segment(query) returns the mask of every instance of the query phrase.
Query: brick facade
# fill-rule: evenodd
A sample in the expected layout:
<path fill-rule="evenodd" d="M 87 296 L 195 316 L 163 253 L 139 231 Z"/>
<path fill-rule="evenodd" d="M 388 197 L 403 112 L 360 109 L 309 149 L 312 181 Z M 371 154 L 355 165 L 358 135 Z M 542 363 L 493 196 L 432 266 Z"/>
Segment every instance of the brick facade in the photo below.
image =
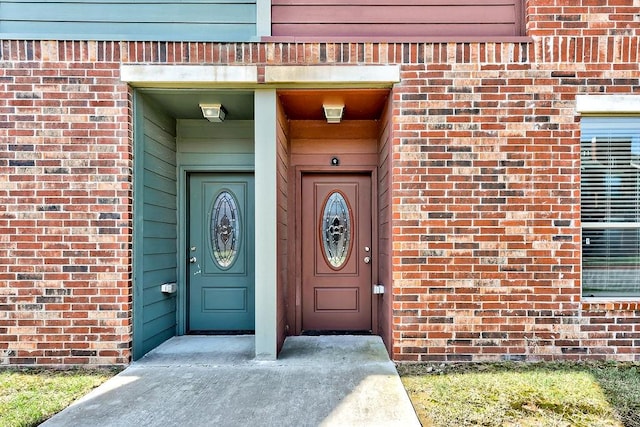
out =
<path fill-rule="evenodd" d="M 571 64 L 560 61 L 545 61 L 547 53 L 535 42 L 525 56 L 518 46 L 446 46 L 446 62 L 440 59 L 431 63 L 404 67 L 403 82 L 393 93 L 398 106 L 394 179 L 394 282 L 395 290 L 394 357 L 399 360 L 434 360 L 457 361 L 507 359 L 519 360 L 615 357 L 619 359 L 637 359 L 640 334 L 639 308 L 637 304 L 592 304 L 581 301 L 580 163 L 579 120 L 575 112 L 575 95 L 590 93 L 639 93 L 637 38 L 609 39 L 617 48 L 612 49 L 608 43 L 599 44 L 601 62 Z M 623 62 L 609 63 L 610 52 L 617 50 L 631 52 Z M 487 57 L 500 57 L 502 64 L 486 62 Z"/>
<path fill-rule="evenodd" d="M 127 86 L 119 81 L 119 60 L 113 61 L 85 43 L 8 42 L 2 42 L 2 66 L 0 73 L 0 236 L 0 364 L 123 364 L 129 361 L 131 310 L 131 248 L 132 164 L 131 111 Z"/>
<path fill-rule="evenodd" d="M 530 42 L 494 43 L 179 43 L 1 41 L 0 83 L 0 364 L 124 364 L 130 362 L 132 317 L 132 115 L 129 88 L 119 80 L 120 63 L 303 65 L 356 64 L 401 64 L 401 82 L 393 88 L 392 266 L 393 283 L 392 350 L 394 359 L 404 361 L 438 361 L 572 359 L 640 360 L 640 305 L 636 302 L 589 302 L 580 297 L 580 118 L 574 110 L 577 94 L 640 94 L 638 0 L 585 2 L 580 7 L 556 0 L 527 1 Z"/>

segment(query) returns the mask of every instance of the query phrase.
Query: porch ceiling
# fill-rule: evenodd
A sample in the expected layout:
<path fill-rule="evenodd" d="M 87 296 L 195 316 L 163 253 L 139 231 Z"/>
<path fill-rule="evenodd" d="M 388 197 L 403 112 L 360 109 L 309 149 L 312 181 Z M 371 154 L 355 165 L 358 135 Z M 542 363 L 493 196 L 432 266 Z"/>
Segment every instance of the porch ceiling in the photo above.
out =
<path fill-rule="evenodd" d="M 226 120 L 254 120 L 254 100 L 253 91 L 214 90 L 198 89 L 145 89 L 140 92 L 165 110 L 176 119 L 203 119 L 200 103 L 214 104 L 219 103 L 223 105 L 227 111 Z"/>
<path fill-rule="evenodd" d="M 389 89 L 287 89 L 278 91 L 278 95 L 287 116 L 291 120 L 325 120 L 322 104 L 341 104 L 345 105 L 343 120 L 375 120 L 380 118 L 389 97 Z M 253 91 L 197 89 L 167 89 L 154 88 L 141 90 L 142 94 L 166 111 L 176 119 L 203 119 L 199 103 L 221 103 L 227 111 L 227 120 L 253 120 L 255 115 Z"/>
<path fill-rule="evenodd" d="M 343 120 L 375 120 L 380 118 L 386 104 L 389 94 L 389 89 L 356 89 L 334 90 L 322 90 L 293 89 L 289 90 L 279 90 L 278 95 L 287 117 L 291 120 L 324 120 L 323 104 L 341 104 L 345 105 Z"/>

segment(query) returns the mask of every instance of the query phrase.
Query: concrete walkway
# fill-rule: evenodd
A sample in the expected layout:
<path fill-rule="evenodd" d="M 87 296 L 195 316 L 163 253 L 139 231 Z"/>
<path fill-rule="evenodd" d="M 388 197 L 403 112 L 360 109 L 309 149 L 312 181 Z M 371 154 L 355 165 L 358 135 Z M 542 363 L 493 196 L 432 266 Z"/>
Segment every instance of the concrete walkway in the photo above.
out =
<path fill-rule="evenodd" d="M 379 336 L 352 336 L 288 337 L 277 361 L 254 361 L 254 336 L 182 336 L 171 339 L 71 406 L 44 423 L 45 427 L 68 426 L 136 426 L 400 426 L 407 427 L 420 425 L 405 391 Z"/>

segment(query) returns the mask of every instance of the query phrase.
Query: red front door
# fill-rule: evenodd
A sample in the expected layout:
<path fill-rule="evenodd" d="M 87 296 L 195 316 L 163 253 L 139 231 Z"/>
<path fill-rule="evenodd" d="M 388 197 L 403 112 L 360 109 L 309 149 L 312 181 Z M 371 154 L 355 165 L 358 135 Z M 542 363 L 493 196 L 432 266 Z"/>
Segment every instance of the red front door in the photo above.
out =
<path fill-rule="evenodd" d="M 372 233 L 371 178 L 369 174 L 317 174 L 303 174 L 302 184 L 302 330 L 307 331 L 370 331 L 372 327 Z"/>

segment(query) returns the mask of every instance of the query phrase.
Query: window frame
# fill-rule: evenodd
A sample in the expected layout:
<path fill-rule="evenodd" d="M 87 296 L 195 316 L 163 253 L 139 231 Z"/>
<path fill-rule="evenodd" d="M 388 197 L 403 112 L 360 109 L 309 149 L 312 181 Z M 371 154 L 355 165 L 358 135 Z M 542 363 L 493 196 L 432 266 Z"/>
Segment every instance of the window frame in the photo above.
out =
<path fill-rule="evenodd" d="M 637 278 L 640 274 L 628 273 L 628 271 L 640 271 L 640 168 L 634 165 L 635 149 L 640 149 L 640 108 L 633 114 L 624 108 L 637 108 L 640 96 L 586 96 L 578 100 L 578 112 L 583 114 L 580 124 L 580 186 L 581 246 L 580 258 L 581 266 L 581 295 L 583 299 L 634 300 L 640 299 L 640 282 Z M 627 213 L 624 205 L 616 205 L 611 188 L 614 184 L 605 184 L 606 178 L 600 184 L 600 190 L 606 192 L 604 205 L 607 209 L 602 215 L 603 221 L 584 221 L 584 212 L 588 206 L 591 212 L 596 212 L 598 194 L 597 177 L 600 172 L 603 177 L 614 176 L 618 178 L 617 185 L 622 187 L 623 197 L 629 197 L 635 205 L 629 210 L 631 217 L 627 216 L 620 220 L 620 213 Z M 606 266 L 605 274 L 610 278 L 614 274 L 620 277 L 620 288 L 604 289 L 614 283 L 605 283 L 599 290 L 597 286 L 585 288 L 586 279 L 585 273 L 593 269 L 585 268 L 585 260 L 592 258 L 590 266 L 597 266 L 600 261 Z M 607 141 L 607 162 L 617 159 L 624 162 L 611 165 L 601 164 L 591 169 L 592 173 L 586 174 L 585 158 L 597 160 L 595 152 L 585 151 L 585 147 L 594 147 L 598 140 Z M 587 241 L 585 234 L 599 237 L 605 251 L 606 256 L 585 256 Z M 625 272 L 625 261 L 615 256 L 616 253 L 624 253 L 626 244 L 634 251 L 632 267 Z M 635 183 L 630 192 L 625 192 L 624 180 Z M 585 186 L 594 190 L 585 200 Z M 590 112 L 584 106 L 597 106 L 597 111 Z M 627 158 L 623 153 L 626 148 L 624 144 L 629 144 Z M 633 168 L 637 168 L 638 172 L 633 176 Z M 595 246 L 590 250 L 597 251 L 599 246 Z M 628 167 L 617 167 L 626 165 L 626 161 L 630 162 Z M 611 246 L 612 239 L 619 239 Z M 633 289 L 624 288 L 626 279 L 628 287 Z M 611 238 L 611 232 L 617 235 Z"/>

